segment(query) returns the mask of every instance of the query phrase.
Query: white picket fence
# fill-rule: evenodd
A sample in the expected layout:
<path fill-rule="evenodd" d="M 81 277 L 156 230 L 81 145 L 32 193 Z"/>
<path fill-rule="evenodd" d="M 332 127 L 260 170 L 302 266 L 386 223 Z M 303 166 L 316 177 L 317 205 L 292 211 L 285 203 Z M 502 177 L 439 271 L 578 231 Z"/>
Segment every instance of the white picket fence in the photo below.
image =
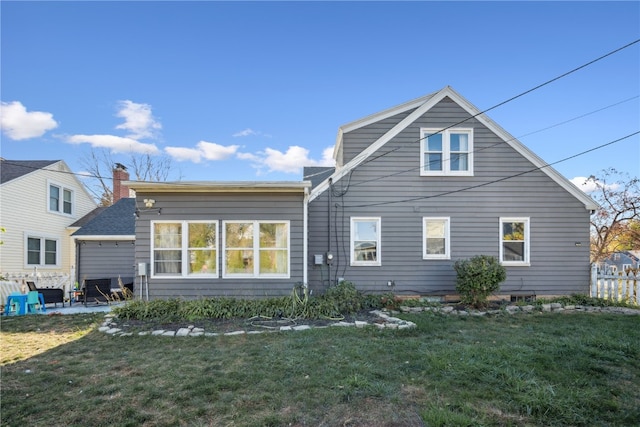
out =
<path fill-rule="evenodd" d="M 640 305 L 640 271 L 618 272 L 614 273 L 598 269 L 597 264 L 592 264 L 591 277 L 590 296 L 597 298 L 608 299 L 616 301 L 627 302 L 631 304 Z"/>

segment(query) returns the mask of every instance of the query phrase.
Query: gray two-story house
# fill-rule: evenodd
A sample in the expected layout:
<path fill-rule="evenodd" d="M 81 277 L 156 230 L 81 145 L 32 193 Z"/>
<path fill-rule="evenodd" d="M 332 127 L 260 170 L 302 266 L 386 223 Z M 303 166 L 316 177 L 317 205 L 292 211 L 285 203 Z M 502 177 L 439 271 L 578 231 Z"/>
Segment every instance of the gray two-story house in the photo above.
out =
<path fill-rule="evenodd" d="M 319 292 L 342 280 L 349 280 L 364 292 L 393 292 L 406 295 L 449 295 L 455 293 L 454 261 L 480 254 L 496 256 L 507 269 L 507 280 L 502 286 L 501 295 L 556 295 L 589 292 L 589 216 L 597 206 L 595 202 L 450 87 L 339 127 L 334 153 L 336 168 L 307 168 L 302 182 L 192 183 L 127 183 L 137 194 L 138 218 L 136 222 L 136 262 L 145 270 L 150 297 L 248 296 L 257 297 L 289 294 L 296 283 L 304 283 Z"/>

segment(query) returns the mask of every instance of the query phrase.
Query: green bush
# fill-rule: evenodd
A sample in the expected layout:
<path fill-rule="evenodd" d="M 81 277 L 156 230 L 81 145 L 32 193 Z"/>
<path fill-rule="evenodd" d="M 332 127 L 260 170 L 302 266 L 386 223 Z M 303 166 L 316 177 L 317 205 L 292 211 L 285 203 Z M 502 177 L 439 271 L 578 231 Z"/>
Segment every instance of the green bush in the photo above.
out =
<path fill-rule="evenodd" d="M 311 297 L 307 288 L 300 284 L 296 285 L 289 297 L 283 297 L 260 299 L 212 298 L 203 298 L 195 300 L 181 300 L 177 299 L 145 301 L 136 300 L 127 302 L 123 307 L 115 307 L 114 311 L 117 316 L 123 319 L 152 320 L 163 321 L 194 320 L 210 318 L 222 319 L 262 317 L 275 318 L 283 317 L 312 319 L 325 318 L 339 318 L 356 313 L 362 310 L 383 308 L 383 295 L 364 295 L 358 291 L 353 283 L 344 281 L 337 285 L 330 287 L 324 294 Z"/>
<path fill-rule="evenodd" d="M 454 268 L 457 274 L 456 290 L 460 295 L 462 303 L 470 304 L 476 307 L 480 307 L 486 304 L 488 296 L 500 289 L 500 283 L 506 279 L 506 270 L 498 261 L 495 257 L 484 255 L 480 255 L 467 259 L 459 260 L 454 263 Z"/>

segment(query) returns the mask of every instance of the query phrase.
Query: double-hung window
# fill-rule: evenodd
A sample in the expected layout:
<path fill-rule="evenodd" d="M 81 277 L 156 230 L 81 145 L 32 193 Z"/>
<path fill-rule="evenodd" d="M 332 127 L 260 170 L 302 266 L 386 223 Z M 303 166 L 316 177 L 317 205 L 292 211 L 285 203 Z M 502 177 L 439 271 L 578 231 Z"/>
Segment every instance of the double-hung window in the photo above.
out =
<path fill-rule="evenodd" d="M 447 217 L 425 217 L 423 220 L 423 259 L 450 259 L 450 219 Z"/>
<path fill-rule="evenodd" d="M 351 240 L 350 238 L 351 265 L 356 266 L 381 266 L 381 218 L 377 217 L 370 218 L 364 217 L 351 217 Z"/>
<path fill-rule="evenodd" d="M 59 243 L 58 239 L 30 235 L 26 235 L 26 265 L 30 267 L 40 266 L 41 267 L 56 267 L 59 263 L 58 255 L 59 253 Z"/>
<path fill-rule="evenodd" d="M 289 231 L 290 225 L 288 221 L 224 221 L 224 251 L 223 278 L 245 278 L 249 277 L 264 278 L 290 278 L 290 242 Z"/>
<path fill-rule="evenodd" d="M 442 131 L 435 129 L 429 129 L 423 128 L 421 131 L 421 175 L 426 176 L 443 175 L 466 176 L 473 175 L 473 129 L 449 129 Z"/>
<path fill-rule="evenodd" d="M 500 219 L 500 260 L 503 265 L 520 266 L 528 266 L 530 263 L 530 253 L 529 222 L 529 218 L 514 218 L 504 217 Z"/>
<path fill-rule="evenodd" d="M 189 277 L 218 276 L 218 221 L 170 221 L 168 222 L 152 222 L 153 236 L 152 240 L 153 270 L 155 276 L 179 277 Z"/>
<path fill-rule="evenodd" d="M 71 215 L 73 212 L 73 191 L 60 185 L 50 183 L 48 191 L 49 199 L 49 204 L 48 208 L 50 212 L 61 213 L 67 215 Z"/>

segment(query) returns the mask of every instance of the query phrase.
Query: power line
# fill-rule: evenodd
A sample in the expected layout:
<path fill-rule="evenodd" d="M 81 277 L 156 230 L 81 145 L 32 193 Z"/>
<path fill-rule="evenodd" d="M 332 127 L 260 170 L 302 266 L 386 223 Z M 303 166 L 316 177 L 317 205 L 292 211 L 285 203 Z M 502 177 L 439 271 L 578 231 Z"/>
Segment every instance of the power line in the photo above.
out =
<path fill-rule="evenodd" d="M 437 194 L 433 195 L 416 197 L 400 200 L 374 203 L 359 205 L 347 205 L 344 207 L 353 208 L 358 208 L 378 206 L 410 202 L 420 200 L 430 199 L 467 191 L 504 181 L 540 170 L 554 165 L 583 155 L 611 145 L 636 135 L 640 134 L 640 130 L 633 133 L 609 142 L 592 148 L 570 156 L 554 162 L 522 172 L 479 184 Z"/>
<path fill-rule="evenodd" d="M 640 39 L 637 39 L 623 46 L 613 50 L 601 56 L 575 68 L 540 84 L 519 94 L 516 95 L 477 113 L 465 119 L 443 128 L 434 134 L 440 133 L 453 127 L 466 122 L 479 116 L 495 109 L 554 82 L 578 71 L 610 56 L 635 44 L 639 43 Z M 393 149 L 374 157 L 371 157 L 362 162 L 359 166 L 363 165 L 396 151 L 403 147 L 400 146 L 394 149 Z M 426 135 L 410 143 L 412 144 L 419 142 L 432 135 Z"/>

